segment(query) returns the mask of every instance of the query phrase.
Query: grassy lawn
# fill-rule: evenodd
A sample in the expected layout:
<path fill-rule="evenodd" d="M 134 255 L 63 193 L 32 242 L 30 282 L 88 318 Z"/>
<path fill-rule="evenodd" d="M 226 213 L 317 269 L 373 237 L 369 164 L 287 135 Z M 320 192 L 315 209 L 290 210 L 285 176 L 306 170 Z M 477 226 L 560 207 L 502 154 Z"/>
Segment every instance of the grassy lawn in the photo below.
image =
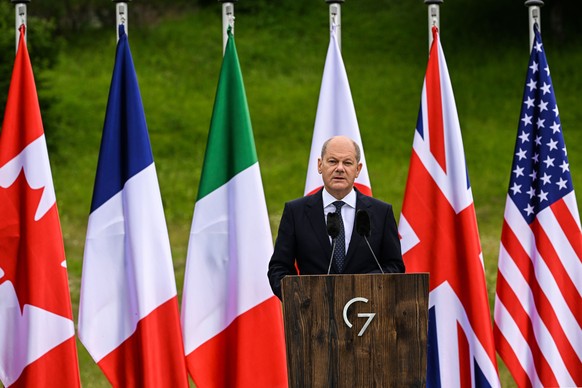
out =
<path fill-rule="evenodd" d="M 244 1 L 236 4 L 236 42 L 247 93 L 272 229 L 276 233 L 284 202 L 302 195 L 323 67 L 329 39 L 327 6 L 324 1 L 260 2 Z M 222 56 L 221 11 L 219 6 L 171 15 L 150 23 L 132 23 L 130 2 L 129 39 L 141 90 L 171 238 L 177 286 L 181 293 L 189 231 Z M 494 20 L 484 21 L 462 7 L 477 11 L 468 0 L 445 3 L 441 9 L 442 41 L 455 93 L 481 237 L 491 306 L 494 295 L 499 240 L 528 56 L 527 11 L 522 4 L 510 6 Z M 426 7 L 421 1 L 410 2 L 359 0 L 344 3 L 342 19 L 342 49 L 359 120 L 374 196 L 393 204 L 398 218 L 400 212 L 428 52 Z M 106 104 L 115 54 L 114 20 L 110 28 L 92 31 L 69 38 L 68 48 L 62 52 L 57 68 L 44 75 L 52 89 L 43 91 L 56 99 L 50 113 L 51 127 L 46 127 L 55 186 L 67 253 L 74 314 L 77 318 L 84 241 Z M 578 94 L 582 87 L 582 72 L 578 71 L 582 56 L 580 39 L 553 44 L 551 35 L 544 39 L 560 111 L 575 187 L 582 187 L 582 116 Z M 85 387 L 110 386 L 79 343 L 82 382 Z M 515 385 L 500 361 L 500 373 L 504 387 Z M 515 34 L 496 33 L 496 28 L 513 22 Z"/>

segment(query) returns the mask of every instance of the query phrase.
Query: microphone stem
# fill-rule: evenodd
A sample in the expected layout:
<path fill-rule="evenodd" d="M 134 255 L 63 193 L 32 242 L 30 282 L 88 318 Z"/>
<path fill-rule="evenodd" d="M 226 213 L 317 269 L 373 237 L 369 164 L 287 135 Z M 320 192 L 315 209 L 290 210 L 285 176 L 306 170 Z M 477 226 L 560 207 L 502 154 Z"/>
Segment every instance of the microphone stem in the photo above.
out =
<path fill-rule="evenodd" d="M 375 254 L 374 253 L 373 249 L 372 249 L 368 240 L 366 236 L 364 234 L 364 238 L 375 260 L 378 266 L 382 273 L 383 275 L 384 273 L 384 272 Z"/>
<path fill-rule="evenodd" d="M 336 245 L 336 238 L 333 238 L 332 241 L 332 251 L 331 256 L 327 273 L 327 275 L 329 275 L 331 270 L 332 260 L 333 262 L 334 253 Z"/>

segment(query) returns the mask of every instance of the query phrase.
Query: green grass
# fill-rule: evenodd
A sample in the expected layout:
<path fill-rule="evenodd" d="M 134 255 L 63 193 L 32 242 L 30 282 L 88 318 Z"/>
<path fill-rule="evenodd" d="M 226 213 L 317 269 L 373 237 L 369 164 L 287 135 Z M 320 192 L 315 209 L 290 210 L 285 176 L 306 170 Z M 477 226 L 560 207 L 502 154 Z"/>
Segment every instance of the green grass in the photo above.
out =
<path fill-rule="evenodd" d="M 236 4 L 236 43 L 245 83 L 272 229 L 275 234 L 284 202 L 302 195 L 323 66 L 329 40 L 327 5 L 322 1 L 300 0 L 292 2 L 241 2 Z M 174 14 L 150 25 L 132 24 L 130 2 L 129 39 L 142 94 L 171 239 L 177 286 L 181 293 L 189 232 L 222 55 L 220 6 Z M 527 10 L 523 6 L 490 4 L 502 13 L 493 20 L 478 16 L 478 7 L 468 0 L 445 3 L 441 9 L 442 40 L 455 93 L 481 237 L 491 306 L 494 297 L 497 258 L 503 213 L 528 56 Z M 396 215 L 400 213 L 427 57 L 427 28 L 426 7 L 420 2 L 356 0 L 344 3 L 342 18 L 342 53 L 349 77 L 375 197 L 393 203 Z M 55 70 L 42 73 L 52 89 L 39 91 L 56 99 L 45 119 L 53 173 L 69 265 L 69 275 L 75 318 L 77 313 L 84 241 L 102 128 L 115 52 L 115 29 L 111 28 L 71 36 Z M 574 179 L 574 186 L 582 187 L 582 114 L 578 94 L 582 84 L 582 73 L 578 70 L 582 55 L 579 42 L 567 41 L 551 46 L 552 35 L 545 39 Z M 79 343 L 82 382 L 85 387 L 109 386 L 97 367 Z M 515 385 L 500 362 L 500 372 L 504 387 Z"/>

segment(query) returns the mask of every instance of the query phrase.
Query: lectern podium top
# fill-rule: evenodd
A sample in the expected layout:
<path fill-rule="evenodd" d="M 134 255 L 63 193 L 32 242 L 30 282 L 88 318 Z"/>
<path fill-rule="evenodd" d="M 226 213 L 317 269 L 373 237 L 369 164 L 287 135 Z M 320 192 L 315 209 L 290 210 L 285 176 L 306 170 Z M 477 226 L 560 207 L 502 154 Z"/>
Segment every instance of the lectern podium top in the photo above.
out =
<path fill-rule="evenodd" d="M 284 322 L 290 387 L 375 387 L 426 386 L 426 360 L 428 320 L 428 299 L 429 275 L 425 273 L 409 274 L 318 275 L 288 276 L 282 280 Z"/>

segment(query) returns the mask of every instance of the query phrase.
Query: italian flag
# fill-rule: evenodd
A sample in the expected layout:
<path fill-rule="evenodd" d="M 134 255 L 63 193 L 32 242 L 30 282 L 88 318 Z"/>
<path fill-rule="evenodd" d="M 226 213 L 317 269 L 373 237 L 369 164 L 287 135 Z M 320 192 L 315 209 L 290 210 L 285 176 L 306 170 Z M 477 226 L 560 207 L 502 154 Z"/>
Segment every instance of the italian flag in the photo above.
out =
<path fill-rule="evenodd" d="M 188 370 L 198 387 L 287 387 L 287 382 L 284 337 L 281 305 L 270 289 L 266 273 L 273 249 L 272 238 L 247 102 L 233 35 L 230 30 L 222 65 L 190 236 L 182 301 L 182 323 Z"/>

